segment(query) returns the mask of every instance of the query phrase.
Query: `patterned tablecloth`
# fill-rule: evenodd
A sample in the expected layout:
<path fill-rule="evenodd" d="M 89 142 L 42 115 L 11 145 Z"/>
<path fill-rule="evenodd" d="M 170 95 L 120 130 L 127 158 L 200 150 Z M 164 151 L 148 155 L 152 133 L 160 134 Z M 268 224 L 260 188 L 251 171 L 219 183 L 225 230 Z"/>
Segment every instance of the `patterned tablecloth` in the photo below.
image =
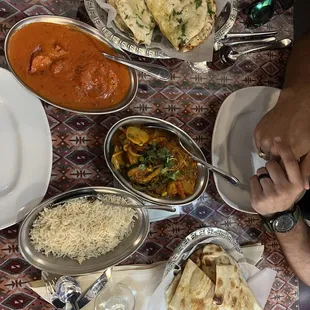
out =
<path fill-rule="evenodd" d="M 282 82 L 289 51 L 282 50 L 258 53 L 245 57 L 236 65 L 225 72 L 210 72 L 206 74 L 198 74 L 192 71 L 187 63 L 178 60 L 154 61 L 168 66 L 172 71 L 172 81 L 168 83 L 155 80 L 143 74 L 139 74 L 140 83 L 137 97 L 127 110 L 120 113 L 103 116 L 84 116 L 66 112 L 46 105 L 45 109 L 49 119 L 53 142 L 53 169 L 47 196 L 54 195 L 66 190 L 87 185 L 112 185 L 112 177 L 105 163 L 102 146 L 108 129 L 119 119 L 129 115 L 150 115 L 168 120 L 188 132 L 200 146 L 210 161 L 210 153 L 212 132 L 217 113 L 222 102 L 232 92 L 241 88 L 257 85 L 280 87 Z M 285 259 L 275 236 L 264 231 L 257 216 L 244 214 L 233 210 L 221 201 L 211 178 L 205 197 L 190 207 L 183 208 L 181 216 L 171 220 L 165 220 L 153 223 L 147 240 L 137 253 L 124 263 L 149 263 L 168 259 L 175 247 L 188 234 L 201 226 L 216 226 L 227 230 L 241 243 L 251 243 L 259 241 L 265 245 L 264 257 L 257 267 L 269 267 L 275 269 L 278 273 L 265 309 L 298 309 L 298 287 L 296 278 Z M 17 309 L 43 310 L 53 308 L 26 287 L 27 282 L 38 279 L 40 273 L 21 258 L 18 249 L 17 239 L 18 225 L 0 231 L 0 310 Z M 3 55 L 3 45 L 6 34 L 12 25 L 18 21 L 31 15 L 46 14 L 63 15 L 91 23 L 81 0 L 0 0 L 0 55 L 1 67 L 7 67 Z M 266 27 L 279 29 L 278 38 L 292 37 L 292 12 L 278 9 L 275 17 Z M 233 30 L 244 31 L 244 16 L 240 13 Z M 240 8 L 248 4 L 241 1 Z M 143 60 L 153 62 L 152 58 Z"/>

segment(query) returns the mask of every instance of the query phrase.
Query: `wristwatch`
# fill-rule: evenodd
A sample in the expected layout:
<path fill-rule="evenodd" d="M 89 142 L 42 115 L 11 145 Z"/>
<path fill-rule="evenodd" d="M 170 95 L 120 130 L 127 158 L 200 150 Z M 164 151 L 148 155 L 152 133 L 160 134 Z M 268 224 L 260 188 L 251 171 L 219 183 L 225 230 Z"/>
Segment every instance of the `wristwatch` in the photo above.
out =
<path fill-rule="evenodd" d="M 261 216 L 263 221 L 263 225 L 268 232 L 286 233 L 293 229 L 294 227 L 297 223 L 300 215 L 300 210 L 298 206 L 299 205 L 294 205 L 293 209 L 292 209 L 285 211 L 276 213 L 269 217 L 263 216 Z"/>

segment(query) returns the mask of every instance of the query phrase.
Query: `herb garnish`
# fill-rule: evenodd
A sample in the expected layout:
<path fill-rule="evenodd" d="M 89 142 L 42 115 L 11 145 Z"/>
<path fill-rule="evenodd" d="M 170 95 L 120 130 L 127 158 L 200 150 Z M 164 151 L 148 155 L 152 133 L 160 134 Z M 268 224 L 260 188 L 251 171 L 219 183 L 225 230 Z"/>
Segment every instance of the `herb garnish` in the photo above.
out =
<path fill-rule="evenodd" d="M 208 14 L 212 16 L 213 15 L 216 13 L 213 11 L 208 7 Z"/>
<path fill-rule="evenodd" d="M 181 29 L 182 35 L 183 36 L 187 35 L 185 34 L 186 30 L 186 26 L 188 22 L 185 22 L 185 23 L 181 25 Z"/>
<path fill-rule="evenodd" d="M 145 27 L 142 25 L 136 20 L 136 23 L 138 27 L 143 28 Z"/>
<path fill-rule="evenodd" d="M 196 9 L 196 10 L 201 6 L 202 2 L 202 0 L 193 0 L 195 1 Z"/>

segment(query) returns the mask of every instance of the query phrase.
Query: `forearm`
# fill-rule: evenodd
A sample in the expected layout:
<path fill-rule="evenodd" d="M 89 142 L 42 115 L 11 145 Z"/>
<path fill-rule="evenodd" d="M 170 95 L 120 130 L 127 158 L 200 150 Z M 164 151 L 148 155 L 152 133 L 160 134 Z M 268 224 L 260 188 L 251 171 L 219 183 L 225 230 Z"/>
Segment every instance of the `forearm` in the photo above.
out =
<path fill-rule="evenodd" d="M 298 222 L 294 228 L 290 232 L 286 233 L 277 233 L 276 235 L 279 241 L 284 254 L 291 267 L 298 277 L 306 284 L 310 286 L 310 229 L 301 217 Z"/>
<path fill-rule="evenodd" d="M 309 63 L 310 55 L 310 33 L 301 38 L 296 41 L 289 57 L 288 63 L 286 69 L 284 83 L 283 87 L 278 104 L 288 104 L 301 105 L 304 109 L 310 110 L 310 61 Z"/>

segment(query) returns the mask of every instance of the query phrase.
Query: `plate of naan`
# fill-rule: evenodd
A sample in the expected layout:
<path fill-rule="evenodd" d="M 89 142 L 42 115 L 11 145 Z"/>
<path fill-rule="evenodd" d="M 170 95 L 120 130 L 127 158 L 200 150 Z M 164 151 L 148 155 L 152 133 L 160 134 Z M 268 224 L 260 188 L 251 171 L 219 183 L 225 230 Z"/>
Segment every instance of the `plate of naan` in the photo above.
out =
<path fill-rule="evenodd" d="M 255 298 L 251 290 L 248 286 L 236 262 L 220 246 L 213 244 L 207 244 L 207 245 L 193 253 L 187 261 L 182 269 L 175 277 L 166 292 L 166 302 L 167 310 L 187 310 L 185 309 L 200 310 L 262 310 Z"/>
<path fill-rule="evenodd" d="M 108 40 L 115 45 L 125 50 L 141 56 L 156 58 L 170 58 L 171 54 L 167 55 L 167 51 L 171 48 L 172 52 L 184 53 L 193 51 L 202 46 L 208 39 L 212 40 L 212 47 L 214 42 L 214 33 L 213 29 L 216 17 L 222 7 L 222 0 L 110 0 L 84 0 L 86 9 L 92 21 L 99 31 L 101 31 Z M 220 29 L 221 36 L 225 35 L 233 25 L 237 14 L 237 0 L 230 0 L 232 5 L 231 15 L 225 26 Z M 106 7 L 114 8 L 113 15 Z M 219 39 L 215 33 L 215 38 Z"/>

